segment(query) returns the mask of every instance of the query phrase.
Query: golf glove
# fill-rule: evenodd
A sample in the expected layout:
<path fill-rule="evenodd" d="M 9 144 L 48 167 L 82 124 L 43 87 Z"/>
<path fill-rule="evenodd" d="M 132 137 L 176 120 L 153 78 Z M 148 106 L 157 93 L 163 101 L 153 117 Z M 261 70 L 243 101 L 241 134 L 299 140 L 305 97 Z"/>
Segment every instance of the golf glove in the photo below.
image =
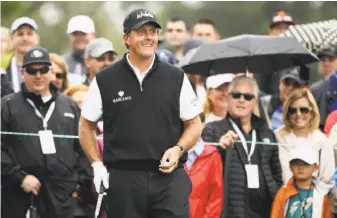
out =
<path fill-rule="evenodd" d="M 109 176 L 106 168 L 101 161 L 96 161 L 98 162 L 93 162 L 91 165 L 93 169 L 94 175 L 94 180 L 93 180 L 97 193 L 99 193 L 102 182 L 105 189 L 107 189 L 109 188 Z"/>

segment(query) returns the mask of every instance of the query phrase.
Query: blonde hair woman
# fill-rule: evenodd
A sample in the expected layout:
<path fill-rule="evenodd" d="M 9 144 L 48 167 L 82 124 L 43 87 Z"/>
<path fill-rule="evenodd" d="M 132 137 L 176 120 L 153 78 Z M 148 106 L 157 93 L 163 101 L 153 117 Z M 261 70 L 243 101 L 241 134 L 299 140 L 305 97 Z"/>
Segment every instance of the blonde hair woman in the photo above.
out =
<path fill-rule="evenodd" d="M 0 56 L 5 53 L 13 50 L 13 44 L 10 36 L 10 32 L 8 28 L 4 27 L 0 27 L 0 34 L 1 50 L 1 54 Z"/>
<path fill-rule="evenodd" d="M 53 71 L 55 78 L 52 82 L 57 88 L 59 90 L 62 92 L 68 88 L 69 87 L 68 74 L 68 67 L 63 57 L 55 53 L 50 53 L 50 59 L 52 63 Z"/>
<path fill-rule="evenodd" d="M 234 78 L 234 74 L 218 74 L 220 75 L 216 75 L 208 77 L 206 81 L 207 93 L 207 95 L 203 106 L 203 110 L 205 117 L 205 123 L 207 123 L 222 120 L 227 115 L 227 111 L 228 105 L 227 106 L 228 87 L 230 83 Z"/>
<path fill-rule="evenodd" d="M 87 94 L 88 90 L 88 86 L 82 84 L 80 85 L 74 85 L 65 90 L 64 93 L 66 95 L 72 97 L 75 102 L 81 107 L 84 100 Z"/>
<path fill-rule="evenodd" d="M 299 89 L 290 94 L 283 107 L 283 125 L 280 129 L 276 131 L 276 136 L 280 144 L 279 147 L 279 153 L 282 169 L 282 175 L 284 184 L 287 184 L 288 181 L 292 176 L 289 166 L 290 151 L 296 146 L 304 144 L 308 146 L 313 146 L 318 152 L 320 156 L 318 179 L 328 184 L 332 182 L 333 175 L 335 167 L 335 161 L 333 148 L 327 137 L 319 130 L 319 125 L 320 117 L 318 108 L 314 98 L 310 91 L 306 88 Z"/>

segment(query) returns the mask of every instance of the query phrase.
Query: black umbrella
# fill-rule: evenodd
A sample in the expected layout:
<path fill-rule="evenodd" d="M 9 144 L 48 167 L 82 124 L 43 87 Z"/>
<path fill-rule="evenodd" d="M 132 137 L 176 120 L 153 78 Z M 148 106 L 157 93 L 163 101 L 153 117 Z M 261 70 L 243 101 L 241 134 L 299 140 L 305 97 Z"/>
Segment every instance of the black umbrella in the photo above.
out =
<path fill-rule="evenodd" d="M 200 47 L 192 51 L 183 59 L 179 65 L 181 67 L 188 73 L 200 74 L 205 76 L 209 76 L 211 71 L 220 72 L 236 73 L 241 72 L 250 72 L 267 74 L 293 67 L 318 61 L 318 58 L 312 53 L 305 48 L 293 38 L 270 36 L 248 35 L 241 35 L 215 42 L 202 44 Z"/>

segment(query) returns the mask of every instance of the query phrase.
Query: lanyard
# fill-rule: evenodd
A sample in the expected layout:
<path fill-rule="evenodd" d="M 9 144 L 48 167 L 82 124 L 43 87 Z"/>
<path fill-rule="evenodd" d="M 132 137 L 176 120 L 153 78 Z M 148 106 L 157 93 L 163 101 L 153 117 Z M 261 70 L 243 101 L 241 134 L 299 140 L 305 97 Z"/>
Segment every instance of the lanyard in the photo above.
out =
<path fill-rule="evenodd" d="M 252 140 L 250 152 L 248 154 L 248 149 L 246 140 L 241 131 L 234 121 L 231 119 L 229 119 L 235 131 L 238 135 L 240 139 L 244 149 L 246 152 L 248 159 L 248 163 L 251 164 L 251 158 L 254 152 L 256 145 L 256 133 L 255 128 L 252 132 Z"/>
<path fill-rule="evenodd" d="M 18 77 L 18 71 L 16 57 L 15 54 L 12 58 L 11 62 L 11 66 L 12 82 L 14 92 L 19 92 L 21 87 L 20 86 L 20 79 Z"/>
<path fill-rule="evenodd" d="M 26 99 L 28 102 L 34 109 L 37 116 L 42 119 L 43 123 L 43 127 L 46 131 L 47 130 L 47 126 L 48 126 L 47 122 L 48 122 L 55 108 L 55 101 L 51 103 L 45 117 L 42 116 L 42 115 L 37 109 L 34 103 L 30 99 Z"/>

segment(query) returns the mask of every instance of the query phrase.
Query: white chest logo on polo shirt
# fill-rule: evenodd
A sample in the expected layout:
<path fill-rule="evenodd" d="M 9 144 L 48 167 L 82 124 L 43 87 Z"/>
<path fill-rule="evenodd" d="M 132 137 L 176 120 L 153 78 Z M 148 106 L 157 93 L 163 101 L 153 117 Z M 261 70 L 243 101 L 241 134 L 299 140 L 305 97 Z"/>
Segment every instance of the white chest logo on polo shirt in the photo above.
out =
<path fill-rule="evenodd" d="M 138 13 L 137 14 L 137 19 L 139 19 L 143 17 L 149 17 L 154 18 L 154 15 L 146 11 L 142 11 Z"/>
<path fill-rule="evenodd" d="M 120 97 L 113 99 L 113 103 L 114 103 L 125 101 L 130 100 L 133 98 L 130 96 L 124 97 L 124 91 L 119 91 L 118 94 Z"/>

